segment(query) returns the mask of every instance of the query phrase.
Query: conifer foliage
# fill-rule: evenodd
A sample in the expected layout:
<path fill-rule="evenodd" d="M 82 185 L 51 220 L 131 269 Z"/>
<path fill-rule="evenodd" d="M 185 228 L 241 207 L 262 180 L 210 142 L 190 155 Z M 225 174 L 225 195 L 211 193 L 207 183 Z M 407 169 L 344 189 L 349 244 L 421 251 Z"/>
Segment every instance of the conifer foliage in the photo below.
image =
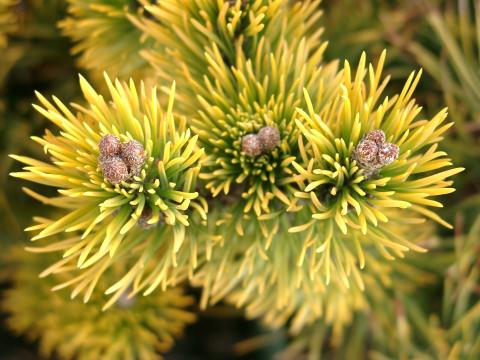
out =
<path fill-rule="evenodd" d="M 416 67 L 392 85 L 385 50 L 376 58 L 364 52 L 359 58 L 327 60 L 328 44 L 321 27 L 323 6 L 319 0 L 162 0 L 156 1 L 66 0 L 66 14 L 57 26 L 71 42 L 71 52 L 80 68 L 78 97 L 68 106 L 57 93 L 49 101 L 48 91 L 35 92 L 38 101 L 32 106 L 47 125 L 43 135 L 30 137 L 45 153 L 26 151 L 26 155 L 10 154 L 16 165 L 10 176 L 27 195 L 43 205 L 26 230 L 32 243 L 26 249 L 34 255 L 12 249 L 12 285 L 3 302 L 12 329 L 39 341 L 41 352 L 67 358 L 155 358 L 172 347 L 175 339 L 195 317 L 187 308 L 194 301 L 182 290 L 188 286 L 200 288 L 199 312 L 224 301 L 243 310 L 248 318 L 259 320 L 269 329 L 288 328 L 293 340 L 279 356 L 299 356 L 307 352 L 313 359 L 327 353 L 347 358 L 361 351 L 373 358 L 469 355 L 480 347 L 470 336 L 479 335 L 476 295 L 458 279 L 463 276 L 478 284 L 478 273 L 471 254 L 478 250 L 478 219 L 465 242 L 459 233 L 452 237 L 452 211 L 465 208 L 449 204 L 445 197 L 455 191 L 453 179 L 466 169 L 455 166 L 443 144 L 456 153 L 447 107 L 424 110 L 414 94 L 422 91 L 422 70 Z M 426 288 L 444 283 L 446 297 L 445 322 L 442 326 L 429 322 L 414 294 L 431 295 Z M 22 0 L 0 2 L 0 47 L 7 46 L 9 34 L 16 28 L 16 7 L 24 5 Z M 458 63 L 458 55 L 436 12 L 428 18 L 447 48 L 457 80 L 475 88 Z M 398 330 L 397 338 L 410 346 L 402 346 L 383 337 L 401 318 L 407 328 L 429 328 L 425 335 L 428 351 L 418 351 L 422 343 Z M 373 335 L 368 348 L 356 346 L 368 333 Z M 436 64 L 426 68 L 438 77 Z M 54 312 L 42 322 L 42 312 Z M 456 86 L 455 102 L 462 102 Z M 372 29 L 380 32 L 377 18 Z M 471 38 L 461 26 L 463 38 Z M 392 50 L 393 62 L 400 61 Z M 443 333 L 435 340 L 431 333 Z"/>

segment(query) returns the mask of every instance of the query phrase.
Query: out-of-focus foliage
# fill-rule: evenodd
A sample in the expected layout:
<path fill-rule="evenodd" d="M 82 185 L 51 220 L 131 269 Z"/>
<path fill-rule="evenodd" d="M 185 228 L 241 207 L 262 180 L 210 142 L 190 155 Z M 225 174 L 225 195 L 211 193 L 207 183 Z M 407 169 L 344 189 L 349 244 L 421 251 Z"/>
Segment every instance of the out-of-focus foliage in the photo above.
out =
<path fill-rule="evenodd" d="M 15 30 L 17 26 L 17 21 L 18 21 L 17 17 L 15 13 L 14 7 L 18 4 L 19 0 L 0 0 L 0 49 L 6 47 L 8 43 L 8 34 Z"/>
<path fill-rule="evenodd" d="M 392 78 L 390 86 L 386 90 L 388 94 L 400 91 L 403 86 L 403 81 L 412 71 L 416 71 L 422 66 L 406 49 L 415 39 L 425 38 L 430 42 L 435 41 L 432 37 L 424 20 L 424 9 L 417 5 L 423 1 L 409 0 L 404 1 L 392 0 L 388 1 L 370 0 L 361 1 L 349 0 L 338 1 L 326 0 L 322 2 L 325 14 L 322 18 L 322 24 L 325 28 L 325 37 L 329 42 L 326 52 L 326 59 L 356 60 L 364 50 L 372 58 L 379 57 L 384 48 L 388 49 L 388 56 L 385 66 Z M 418 101 L 432 110 L 428 115 L 432 115 L 443 102 L 438 100 L 442 97 L 438 88 L 432 89 L 431 79 L 428 73 L 424 77 L 424 81 L 420 82 L 416 95 Z M 431 0 L 426 0 L 431 4 L 441 3 L 443 1 Z M 354 8 L 354 16 L 344 16 L 352 12 Z"/>
<path fill-rule="evenodd" d="M 463 234 L 463 215 L 458 215 L 457 220 L 457 234 L 453 241 L 448 242 L 454 246 L 452 257 L 451 247 L 444 248 L 438 241 L 433 243 L 434 247 L 442 246 L 431 253 L 438 259 L 426 262 L 417 257 L 407 265 L 395 264 L 392 268 L 394 272 L 386 277 L 394 279 L 389 287 L 384 287 L 382 291 L 370 291 L 375 288 L 366 287 L 367 306 L 356 313 L 350 324 L 340 336 L 325 318 L 304 329 L 279 356 L 280 359 L 300 358 L 305 353 L 309 359 L 319 359 L 322 353 L 338 359 L 353 359 L 359 354 L 367 354 L 368 359 L 477 359 L 480 355 L 480 340 L 478 336 L 480 329 L 480 268 L 478 260 L 480 249 L 480 218 L 477 219 L 467 234 Z M 429 298 L 435 298 L 437 291 L 435 287 L 425 287 L 434 280 L 439 281 L 444 276 L 442 306 L 434 307 Z M 438 276 L 425 269 L 433 265 L 434 269 L 446 268 L 441 272 L 437 270 Z M 444 266 L 448 261 L 450 266 Z"/>
<path fill-rule="evenodd" d="M 459 184 L 462 191 L 467 193 L 474 189 L 479 190 L 476 179 L 480 178 L 480 169 L 478 165 L 480 154 L 480 124 L 479 115 L 480 106 L 479 43 L 480 37 L 478 30 L 480 24 L 480 8 L 478 2 L 467 0 L 455 0 L 438 4 L 432 1 L 417 2 L 414 7 L 419 15 L 410 21 L 416 24 L 416 28 L 422 30 L 415 34 L 405 31 L 407 24 L 398 24 L 392 27 L 390 40 L 394 46 L 398 46 L 408 56 L 414 59 L 429 75 L 433 79 L 430 83 L 430 88 L 424 91 L 436 94 L 436 103 L 446 103 L 449 108 L 450 117 L 455 123 L 452 134 L 447 140 L 445 146 L 455 159 L 459 159 L 459 163 L 469 168 L 469 175 L 459 179 Z M 433 106 L 429 106 L 426 110 L 431 113 Z M 478 196 L 476 200 L 478 205 Z"/>
<path fill-rule="evenodd" d="M 144 6 L 150 2 L 146 0 L 68 0 L 68 17 L 60 22 L 59 26 L 65 34 L 71 38 L 75 45 L 72 49 L 72 53 L 79 56 L 79 65 L 88 70 L 95 70 L 97 74 L 105 71 L 112 77 L 145 79 L 153 74 L 147 62 L 140 55 L 141 50 L 153 48 L 154 42 L 146 37 L 131 21 L 131 17 L 142 17 L 144 12 Z"/>
<path fill-rule="evenodd" d="M 354 59 L 359 58 L 362 52 L 367 52 L 370 57 L 375 58 L 381 55 L 382 51 L 388 46 L 388 41 L 385 36 L 384 21 L 387 16 L 389 24 L 395 24 L 404 20 L 406 13 L 403 8 L 399 9 L 400 1 L 388 1 L 368 0 L 364 1 L 346 0 L 341 1 L 325 0 L 321 3 L 324 14 L 322 17 L 322 24 L 325 30 L 324 37 L 328 40 L 329 45 L 326 51 L 327 58 L 353 61 Z M 400 54 L 397 49 L 389 49 L 389 58 L 386 65 L 390 65 L 389 61 L 395 61 Z M 355 9 L 355 16 L 346 16 L 351 9 Z"/>
<path fill-rule="evenodd" d="M 392 261 L 378 254 L 374 255 L 370 252 L 366 256 L 367 265 L 361 275 L 363 284 L 352 283 L 346 287 L 341 272 L 332 272 L 329 285 L 310 279 L 306 275 L 300 280 L 302 270 L 307 274 L 308 264 L 300 266 L 292 251 L 286 251 L 285 246 L 282 253 L 279 246 L 274 248 L 276 252 L 271 261 L 263 261 L 249 262 L 250 274 L 245 269 L 244 262 L 240 257 L 235 261 L 240 264 L 233 267 L 235 259 L 231 259 L 232 265 L 221 270 L 226 273 L 220 277 L 220 285 L 213 289 L 213 302 L 225 294 L 228 302 L 238 307 L 245 306 L 248 318 L 259 318 L 270 328 L 277 329 L 287 324 L 291 335 L 308 333 L 312 326 L 319 322 L 332 329 L 332 342 L 341 343 L 345 330 L 351 323 L 356 313 L 368 311 L 373 312 L 377 304 L 381 304 L 393 291 L 400 290 L 414 292 L 416 288 L 432 282 L 434 277 L 407 259 Z M 419 246 L 432 247 L 437 241 L 433 232 L 434 228 L 431 223 L 417 225 L 415 231 L 411 230 L 411 223 L 407 221 L 403 223 L 389 224 L 389 230 L 400 236 L 408 233 L 411 240 Z M 282 241 L 298 242 L 300 238 L 284 235 Z M 298 270 L 292 271 L 295 266 Z"/>
<path fill-rule="evenodd" d="M 65 290 L 51 291 L 56 282 L 53 278 L 38 280 L 38 273 L 49 264 L 48 256 L 40 257 L 18 249 L 10 252 L 8 263 L 12 288 L 5 292 L 2 302 L 3 309 L 8 312 L 8 324 L 16 333 L 25 335 L 31 341 L 38 341 L 39 352 L 46 357 L 56 355 L 63 359 L 141 359 L 158 359 L 174 345 L 175 339 L 183 334 L 185 326 L 193 322 L 196 316 L 187 309 L 195 302 L 193 298 L 184 294 L 180 288 L 170 289 L 164 292 L 159 292 L 149 297 L 138 296 L 132 297 L 123 294 L 114 306 L 107 311 L 101 311 L 105 296 L 98 292 L 87 305 L 78 299 L 73 300 Z M 123 272 L 121 264 L 116 264 L 99 283 L 99 288 L 105 290 L 110 281 Z M 59 274 L 63 281 L 69 281 L 65 274 Z"/>
<path fill-rule="evenodd" d="M 444 277 L 443 294 L 441 309 L 435 309 L 428 303 L 424 304 L 417 302 L 415 296 L 405 297 L 400 305 L 400 313 L 401 317 L 397 316 L 397 325 L 403 318 L 404 326 L 397 331 L 398 336 L 392 337 L 399 339 L 388 346 L 383 337 L 379 337 L 375 345 L 374 352 L 381 358 L 380 353 L 393 357 L 402 352 L 407 358 L 444 359 L 476 359 L 480 357 L 480 293 L 479 289 L 480 281 L 480 264 L 478 260 L 480 253 L 480 217 L 476 220 L 469 230 L 464 234 L 463 214 L 458 214 L 456 224 L 456 235 L 452 242 L 454 255 L 452 264 L 442 273 Z"/>
<path fill-rule="evenodd" d="M 34 111 L 31 106 L 34 96 L 33 89 L 52 91 L 62 94 L 66 100 L 71 100 L 77 93 L 72 81 L 76 81 L 76 71 L 73 67 L 73 62 L 68 55 L 68 42 L 60 36 L 55 23 L 64 16 L 64 0 L 19 0 L 17 1 L 3 1 L 0 13 L 0 18 L 7 19 L 13 25 L 9 28 L 6 47 L 2 49 L 0 72 L 0 159 L 0 226 L 2 233 L 1 247 L 12 241 L 23 238 L 22 227 L 26 226 L 35 208 L 25 195 L 21 195 L 21 189 L 15 182 L 9 181 L 7 174 L 13 165 L 13 161 L 6 156 L 11 153 L 22 152 L 42 156 L 41 152 L 34 148 L 24 141 L 30 135 L 43 130 L 45 123 Z"/>

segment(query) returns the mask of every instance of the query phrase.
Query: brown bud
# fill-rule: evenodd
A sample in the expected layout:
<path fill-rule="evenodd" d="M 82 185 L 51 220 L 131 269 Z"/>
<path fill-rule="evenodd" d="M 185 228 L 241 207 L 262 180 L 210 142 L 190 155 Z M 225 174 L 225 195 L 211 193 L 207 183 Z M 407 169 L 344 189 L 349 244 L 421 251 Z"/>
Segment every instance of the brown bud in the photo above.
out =
<path fill-rule="evenodd" d="M 153 212 L 150 207 L 145 207 L 142 212 L 142 213 L 139 218 L 137 223 L 141 228 L 146 230 L 154 227 L 159 224 L 158 223 L 158 222 L 154 224 L 149 224 L 148 222 L 151 218 L 153 216 Z"/>
<path fill-rule="evenodd" d="M 237 0 L 227 0 L 227 1 L 231 7 L 235 6 L 237 2 Z M 247 4 L 247 0 L 241 0 L 241 7 L 242 9 L 245 8 L 246 4 Z"/>
<path fill-rule="evenodd" d="M 370 164 L 374 162 L 376 162 L 377 152 L 378 152 L 378 148 L 375 142 L 370 140 L 362 140 L 358 145 L 356 148 L 355 152 L 355 156 L 357 160 L 361 163 L 366 164 Z"/>
<path fill-rule="evenodd" d="M 144 147 L 139 142 L 134 140 L 130 140 L 130 141 L 122 146 L 121 151 L 121 156 L 124 161 L 128 167 L 129 170 L 132 175 L 138 175 L 145 162 L 146 157 Z"/>
<path fill-rule="evenodd" d="M 119 138 L 111 134 L 106 134 L 108 135 L 103 136 L 99 143 L 99 148 L 100 156 L 102 157 L 106 157 L 118 155 L 120 153 L 122 145 Z"/>
<path fill-rule="evenodd" d="M 124 161 L 120 157 L 114 156 L 112 157 L 107 157 L 103 158 L 100 164 L 104 177 L 108 181 L 113 184 L 117 184 L 123 181 L 126 181 L 129 177 L 129 173 L 128 168 Z"/>
<path fill-rule="evenodd" d="M 383 165 L 387 165 L 391 163 L 397 159 L 399 154 L 399 147 L 396 145 L 391 143 L 387 143 L 380 147 L 380 148 L 377 155 L 379 163 Z"/>
<path fill-rule="evenodd" d="M 278 129 L 274 127 L 270 126 L 266 126 L 266 127 L 261 128 L 257 135 L 260 140 L 261 144 L 262 142 L 263 150 L 266 152 L 270 152 L 276 147 L 280 144 L 280 133 Z"/>
<path fill-rule="evenodd" d="M 365 135 L 364 140 L 369 140 L 374 142 L 378 145 L 376 146 L 381 146 L 386 140 L 386 138 L 385 133 L 381 130 L 378 129 L 376 130 L 371 131 Z"/>
<path fill-rule="evenodd" d="M 251 157 L 255 157 L 261 155 L 263 148 L 262 144 L 258 136 L 254 134 L 247 134 L 249 135 L 245 135 L 242 139 L 242 151 L 247 155 Z"/>

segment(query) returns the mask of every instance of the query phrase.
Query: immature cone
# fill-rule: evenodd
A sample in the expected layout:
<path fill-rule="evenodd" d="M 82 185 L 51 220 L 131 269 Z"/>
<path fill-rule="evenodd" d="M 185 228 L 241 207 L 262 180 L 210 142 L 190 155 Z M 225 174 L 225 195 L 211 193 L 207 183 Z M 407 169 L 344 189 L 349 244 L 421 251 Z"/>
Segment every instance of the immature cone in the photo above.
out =
<path fill-rule="evenodd" d="M 132 175 L 138 175 L 141 169 L 145 162 L 145 151 L 143 146 L 139 142 L 134 140 L 130 140 L 130 141 L 122 146 L 121 151 L 121 157 L 124 161 L 128 167 L 129 171 Z"/>
<path fill-rule="evenodd" d="M 355 155 L 357 160 L 361 163 L 365 165 L 375 165 L 376 160 L 378 151 L 378 146 L 374 141 L 370 140 L 362 140 L 358 145 L 355 151 Z"/>
<path fill-rule="evenodd" d="M 386 138 L 385 133 L 381 130 L 377 129 L 370 132 L 365 136 L 364 140 L 369 140 L 374 142 L 379 146 L 383 145 L 384 142 L 385 144 Z"/>
<path fill-rule="evenodd" d="M 119 138 L 111 134 L 106 134 L 108 135 L 103 136 L 99 143 L 99 148 L 100 156 L 103 157 L 107 157 L 119 155 L 122 146 L 121 142 Z"/>
<path fill-rule="evenodd" d="M 263 146 L 259 136 L 258 136 L 254 134 L 247 134 L 249 135 L 245 135 L 242 139 L 242 150 L 245 154 L 249 156 L 254 157 L 261 155 L 263 150 Z"/>
<path fill-rule="evenodd" d="M 369 177 L 384 166 L 392 163 L 399 156 L 399 147 L 394 144 L 386 142 L 386 137 L 383 131 L 378 129 L 369 132 L 365 136 L 359 143 L 356 148 L 354 154 L 355 158 L 363 169 L 367 177 Z"/>
<path fill-rule="evenodd" d="M 109 157 L 103 158 L 100 164 L 104 177 L 108 181 L 113 184 L 117 184 L 123 181 L 126 181 L 129 177 L 129 171 L 127 166 L 123 160 L 116 156 L 112 156 L 114 157 Z"/>
<path fill-rule="evenodd" d="M 391 163 L 395 160 L 396 160 L 399 154 L 399 148 L 397 145 L 390 143 L 386 143 L 381 147 L 379 148 L 377 157 L 379 162 L 382 166 L 387 165 Z"/>
<path fill-rule="evenodd" d="M 263 150 L 266 152 L 271 152 L 274 148 L 278 146 L 280 142 L 280 133 L 278 129 L 274 127 L 268 126 L 261 128 L 257 135 L 260 140 L 261 144 L 262 142 Z"/>

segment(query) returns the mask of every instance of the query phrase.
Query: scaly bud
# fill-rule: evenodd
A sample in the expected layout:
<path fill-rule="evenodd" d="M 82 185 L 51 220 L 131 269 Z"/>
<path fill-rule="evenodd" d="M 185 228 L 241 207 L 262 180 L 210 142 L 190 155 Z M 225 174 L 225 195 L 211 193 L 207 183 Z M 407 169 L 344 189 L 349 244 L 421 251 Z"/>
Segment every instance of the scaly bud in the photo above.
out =
<path fill-rule="evenodd" d="M 257 135 L 253 134 L 247 134 L 249 135 L 245 135 L 242 139 L 242 151 L 247 155 L 251 157 L 255 157 L 261 155 L 263 148 L 262 143 Z"/>
<path fill-rule="evenodd" d="M 102 158 L 114 156 L 119 155 L 122 145 L 120 139 L 114 135 L 110 134 L 106 134 L 108 135 L 103 136 L 99 143 L 99 149 L 100 155 Z"/>
<path fill-rule="evenodd" d="M 274 127 L 270 126 L 266 126 L 266 127 L 261 128 L 257 135 L 261 142 L 263 147 L 263 151 L 266 152 L 270 152 L 276 147 L 280 144 L 280 133 L 278 129 Z"/>
<path fill-rule="evenodd" d="M 129 177 L 129 173 L 128 168 L 124 161 L 120 157 L 114 156 L 112 157 L 107 157 L 103 158 L 100 164 L 104 177 L 107 181 L 113 184 L 117 184 L 123 181 L 126 181 Z"/>
<path fill-rule="evenodd" d="M 355 156 L 357 160 L 362 164 L 369 165 L 375 165 L 378 151 L 378 147 L 374 141 L 370 140 L 362 140 L 356 148 L 355 152 Z"/>
<path fill-rule="evenodd" d="M 378 162 L 383 166 L 388 165 L 398 158 L 399 152 L 399 148 L 397 145 L 390 143 L 386 143 L 381 147 L 379 148 L 378 155 L 377 154 Z"/>
<path fill-rule="evenodd" d="M 145 151 L 143 145 L 138 142 L 139 141 L 131 140 L 122 146 L 121 151 L 121 157 L 124 161 L 127 166 L 129 171 L 131 175 L 138 175 L 145 162 Z"/>
<path fill-rule="evenodd" d="M 378 129 L 376 130 L 371 131 L 365 135 L 364 140 L 369 140 L 375 142 L 378 147 L 379 145 L 379 147 L 385 143 L 386 139 L 385 133 L 381 130 Z"/>

